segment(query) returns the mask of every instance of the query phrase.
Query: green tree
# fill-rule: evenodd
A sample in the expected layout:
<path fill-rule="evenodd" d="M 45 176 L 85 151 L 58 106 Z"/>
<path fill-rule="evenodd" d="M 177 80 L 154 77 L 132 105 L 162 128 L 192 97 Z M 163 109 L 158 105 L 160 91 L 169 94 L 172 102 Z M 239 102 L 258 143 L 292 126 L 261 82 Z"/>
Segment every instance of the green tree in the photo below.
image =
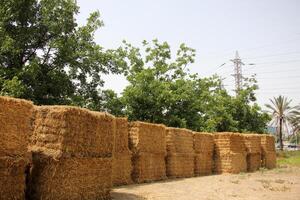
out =
<path fill-rule="evenodd" d="M 201 78 L 196 74 L 189 73 L 188 65 L 194 61 L 195 54 L 194 50 L 182 44 L 177 51 L 176 57 L 172 59 L 170 46 L 166 42 L 160 43 L 156 40 L 151 43 L 144 41 L 144 45 L 142 50 L 126 43 L 122 49 L 127 54 L 129 68 L 127 78 L 129 85 L 124 89 L 123 96 L 119 98 L 123 104 L 123 109 L 131 120 L 139 120 L 165 124 L 169 126 L 187 128 L 199 131 L 220 131 L 265 132 L 266 124 L 269 119 L 268 115 L 262 112 L 260 107 L 256 104 L 251 105 L 255 100 L 254 90 L 258 88 L 254 85 L 246 85 L 244 90 L 241 90 L 239 95 L 235 97 L 230 96 L 222 86 L 221 77 L 215 76 L 208 78 Z"/>
<path fill-rule="evenodd" d="M 123 66 L 116 56 L 119 55 L 117 51 L 109 50 L 105 50 L 94 42 L 94 37 L 95 31 L 103 25 L 99 12 L 91 13 L 86 25 L 80 27 L 76 22 L 75 17 L 79 9 L 74 0 L 5 0 L 0 2 L 0 94 L 23 98 L 32 100 L 38 104 L 71 104 L 96 109 L 100 107 L 100 103 L 102 99 L 100 88 L 104 85 L 100 74 L 114 73 L 118 73 L 122 71 Z"/>
<path fill-rule="evenodd" d="M 280 96 L 270 99 L 271 103 L 272 104 L 266 104 L 266 106 L 269 110 L 269 111 L 272 116 L 273 120 L 273 124 L 277 124 L 275 125 L 279 126 L 279 135 L 280 149 L 283 150 L 283 135 L 282 130 L 283 132 L 283 126 L 288 126 L 288 123 L 290 123 L 294 114 L 292 113 L 295 111 L 295 107 L 291 106 L 291 101 L 293 100 L 290 100 L 286 97 L 280 95 Z"/>

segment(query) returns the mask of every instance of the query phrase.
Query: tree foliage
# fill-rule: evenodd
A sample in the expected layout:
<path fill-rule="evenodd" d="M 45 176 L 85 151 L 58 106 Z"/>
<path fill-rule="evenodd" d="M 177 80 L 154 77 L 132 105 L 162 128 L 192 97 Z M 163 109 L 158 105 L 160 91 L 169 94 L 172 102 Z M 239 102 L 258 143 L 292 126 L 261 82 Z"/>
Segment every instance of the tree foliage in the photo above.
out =
<path fill-rule="evenodd" d="M 161 43 L 154 39 L 152 43 L 144 41 L 142 50 L 131 45 L 125 42 L 122 51 L 126 52 L 128 71 L 127 79 L 130 83 L 125 89 L 122 96 L 118 98 L 123 105 L 122 109 L 124 114 L 129 116 L 130 120 L 140 120 L 158 123 L 163 123 L 169 126 L 188 128 L 199 131 L 217 131 L 264 132 L 269 119 L 268 115 L 262 112 L 260 107 L 255 102 L 255 97 L 254 92 L 257 88 L 255 83 L 255 79 L 246 80 L 245 89 L 240 91 L 236 97 L 232 97 L 228 93 L 222 86 L 221 77 L 215 76 L 208 78 L 199 78 L 198 74 L 191 73 L 188 69 L 188 65 L 194 62 L 195 54 L 195 50 L 186 46 L 185 44 L 181 44 L 176 53 L 176 57 L 172 60 L 172 54 L 170 46 L 165 42 Z"/>
<path fill-rule="evenodd" d="M 72 104 L 95 109 L 100 107 L 101 97 L 100 87 L 104 85 L 100 74 L 115 73 L 120 73 L 122 66 L 115 57 L 116 52 L 111 50 L 105 50 L 100 46 L 94 42 L 94 37 L 95 31 L 103 25 L 99 12 L 92 13 L 88 19 L 86 25 L 80 27 L 76 22 L 75 17 L 79 9 L 73 0 L 5 0 L 0 2 L 0 94 L 29 99 L 38 104 Z"/>

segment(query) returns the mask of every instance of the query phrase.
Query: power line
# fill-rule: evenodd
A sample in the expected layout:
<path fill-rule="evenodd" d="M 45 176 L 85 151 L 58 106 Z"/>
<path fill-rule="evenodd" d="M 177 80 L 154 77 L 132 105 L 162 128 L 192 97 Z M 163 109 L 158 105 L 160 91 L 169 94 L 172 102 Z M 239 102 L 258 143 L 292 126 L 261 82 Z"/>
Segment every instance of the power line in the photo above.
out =
<path fill-rule="evenodd" d="M 272 57 L 276 56 L 287 55 L 300 54 L 300 51 L 296 51 L 296 52 L 283 53 L 277 54 L 273 54 L 261 56 L 244 58 L 245 59 L 254 59 L 261 58 Z"/>
<path fill-rule="evenodd" d="M 300 70 L 300 69 L 293 69 L 289 70 L 284 70 L 270 71 L 266 71 L 255 73 L 246 73 L 246 75 L 250 75 L 257 74 L 255 75 L 264 74 L 268 74 L 277 73 L 290 72 L 294 72 L 298 70 Z"/>

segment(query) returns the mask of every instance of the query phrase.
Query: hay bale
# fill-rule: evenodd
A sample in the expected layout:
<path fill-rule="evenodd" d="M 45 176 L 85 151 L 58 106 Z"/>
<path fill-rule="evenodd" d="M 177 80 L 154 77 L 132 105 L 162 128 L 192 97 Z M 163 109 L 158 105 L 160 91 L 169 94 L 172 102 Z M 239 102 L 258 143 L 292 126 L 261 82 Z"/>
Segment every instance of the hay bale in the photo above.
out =
<path fill-rule="evenodd" d="M 30 148 L 33 153 L 33 167 L 31 175 L 31 181 L 30 198 L 34 200 L 37 199 L 95 199 L 110 199 L 109 192 L 112 185 L 112 161 L 114 138 L 116 125 L 114 116 L 104 113 L 100 113 L 74 107 L 62 106 L 42 106 L 37 108 L 34 131 Z"/>
<path fill-rule="evenodd" d="M 114 149 L 114 153 L 127 153 L 131 152 L 129 150 L 128 142 L 129 144 L 128 136 L 129 138 L 128 127 L 128 122 L 127 118 L 116 118 L 116 127 L 115 140 L 114 145 L 115 145 Z"/>
<path fill-rule="evenodd" d="M 247 153 L 261 153 L 261 138 L 259 134 L 243 134 L 244 141 L 246 148 Z"/>
<path fill-rule="evenodd" d="M 214 139 L 213 134 L 209 133 L 202 133 L 194 132 L 193 137 L 194 135 L 194 141 L 195 161 L 195 167 L 194 171 L 196 176 L 208 175 L 212 173 L 213 167 L 213 159 L 214 143 Z"/>
<path fill-rule="evenodd" d="M 262 167 L 264 167 L 270 169 L 275 168 L 276 166 L 276 156 L 275 143 L 275 139 L 273 136 L 264 134 L 260 136 L 261 138 L 262 159 Z"/>
<path fill-rule="evenodd" d="M 194 154 L 172 153 L 174 154 L 168 154 L 166 161 L 167 169 L 166 171 L 168 178 L 176 178 L 189 177 L 193 177 L 194 175 L 194 161 L 195 157 Z"/>
<path fill-rule="evenodd" d="M 32 102 L 24 100 L 6 97 L 0 97 L 0 157 L 27 157 L 29 156 L 27 147 L 29 142 L 29 138 L 31 135 L 33 130 L 33 126 L 32 126 L 34 118 L 33 117 L 34 107 Z"/>
<path fill-rule="evenodd" d="M 247 158 L 246 156 L 247 164 L 247 171 L 249 172 L 253 172 L 257 170 L 261 167 L 261 153 L 247 153 Z"/>
<path fill-rule="evenodd" d="M 128 153 L 122 153 L 114 154 L 113 162 L 112 167 L 112 178 L 113 186 L 125 185 L 133 183 L 132 179 L 131 178 L 132 168 L 131 157 L 132 159 L 132 154 L 127 152 Z"/>
<path fill-rule="evenodd" d="M 30 135 L 32 134 L 33 126 L 33 119 L 34 107 L 32 103 L 28 101 L 6 97 L 0 97 L 0 199 L 25 199 L 25 182 L 26 176 L 25 171 L 27 167 L 31 161 L 31 156 L 29 152 L 27 147 L 29 142 Z"/>
<path fill-rule="evenodd" d="M 264 157 L 264 167 L 268 169 L 271 169 L 276 168 L 276 152 L 268 151 L 267 153 L 266 151 L 263 157 Z"/>
<path fill-rule="evenodd" d="M 218 174 L 225 173 L 234 173 L 236 174 L 242 172 L 246 172 L 247 170 L 246 155 L 241 153 L 226 153 L 228 154 L 216 155 L 215 154 L 214 161 L 214 172 Z"/>
<path fill-rule="evenodd" d="M 194 149 L 193 132 L 187 129 L 176 128 L 172 128 L 168 127 L 166 130 L 166 138 L 167 156 L 166 163 L 167 175 L 169 178 L 190 177 L 194 176 Z"/>
<path fill-rule="evenodd" d="M 34 165 L 32 169 L 32 172 L 30 188 L 30 199 L 37 200 L 41 199 L 46 200 L 63 200 L 70 199 L 74 200 L 91 199 L 99 199 L 103 200 L 110 199 L 111 180 L 112 158 L 88 158 L 84 157 L 80 158 L 60 158 L 59 160 L 55 160 L 42 154 L 34 153 L 33 156 Z"/>
<path fill-rule="evenodd" d="M 135 154 L 132 158 L 133 163 L 133 167 L 132 178 L 135 183 L 151 182 L 153 181 L 162 180 L 166 179 L 166 171 L 165 158 L 165 154 L 163 153 L 164 154 L 138 153 L 140 154 Z"/>
<path fill-rule="evenodd" d="M 270 151 L 274 152 L 276 151 L 275 148 L 275 140 L 274 136 L 270 135 L 262 134 L 264 135 L 260 135 L 261 139 L 261 146 L 263 151 Z"/>
<path fill-rule="evenodd" d="M 235 173 L 246 172 L 247 168 L 246 155 L 246 149 L 243 137 L 241 134 L 235 133 L 230 133 L 226 132 L 228 133 L 218 133 L 214 134 L 215 151 L 214 152 L 214 172 L 217 173 Z"/>
<path fill-rule="evenodd" d="M 35 126 L 30 147 L 33 152 L 39 152 L 59 160 L 60 157 L 112 157 L 114 139 L 115 123 L 115 118 L 108 114 L 88 111 L 88 110 L 75 107 L 65 106 L 42 106 L 37 108 Z"/>
<path fill-rule="evenodd" d="M 113 159 L 112 180 L 114 186 L 116 186 L 130 184 L 133 182 L 131 178 L 132 168 L 131 157 L 132 159 L 132 154 L 129 149 L 128 142 L 129 144 L 128 136 L 129 138 L 128 122 L 127 118 L 116 118 L 116 129 L 114 145 Z"/>
<path fill-rule="evenodd" d="M 261 138 L 259 134 L 243 134 L 244 142 L 246 147 L 247 157 L 246 155 L 247 165 L 247 171 L 252 172 L 253 172 L 259 169 L 261 165 Z"/>
<path fill-rule="evenodd" d="M 145 153 L 158 154 L 166 154 L 166 129 L 164 125 L 148 123 L 144 122 L 131 122 L 129 125 L 129 146 L 131 151 L 135 154 L 141 152 Z"/>
<path fill-rule="evenodd" d="M 199 132 L 194 132 L 193 136 L 194 138 L 194 149 L 195 153 L 208 153 L 212 154 L 214 149 L 214 139 L 213 134 L 209 133 Z"/>
<path fill-rule="evenodd" d="M 166 136 L 167 152 L 170 153 L 179 153 L 192 154 L 194 153 L 193 144 L 193 132 L 187 129 L 176 128 L 172 128 L 168 127 L 166 130 Z"/>
<path fill-rule="evenodd" d="M 213 153 L 211 153 L 207 152 L 207 153 L 204 152 L 202 153 L 195 154 L 195 167 L 194 172 L 196 176 L 199 176 L 208 175 L 212 174 L 213 168 Z"/>
<path fill-rule="evenodd" d="M 0 195 L 1 199 L 10 200 L 21 200 L 25 199 L 26 180 L 25 173 L 25 169 L 28 163 L 28 159 L 17 158 L 5 157 L 1 157 L 0 160 Z"/>

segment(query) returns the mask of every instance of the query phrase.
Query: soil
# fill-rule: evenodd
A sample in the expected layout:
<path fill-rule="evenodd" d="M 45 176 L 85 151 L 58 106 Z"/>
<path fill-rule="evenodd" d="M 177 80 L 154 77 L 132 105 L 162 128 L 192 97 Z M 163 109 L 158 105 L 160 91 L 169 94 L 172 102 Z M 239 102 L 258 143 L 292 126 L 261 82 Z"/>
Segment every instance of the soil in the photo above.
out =
<path fill-rule="evenodd" d="M 226 200 L 230 199 L 235 200 L 259 200 L 263 199 L 282 200 L 300 200 L 300 168 L 294 167 L 288 167 L 286 168 L 278 168 L 271 170 L 262 170 L 252 173 L 243 173 L 235 175 L 231 174 L 227 174 L 207 176 L 182 179 L 175 179 L 159 182 L 124 186 L 116 188 L 112 191 L 112 196 L 114 200 L 199 200 Z"/>

